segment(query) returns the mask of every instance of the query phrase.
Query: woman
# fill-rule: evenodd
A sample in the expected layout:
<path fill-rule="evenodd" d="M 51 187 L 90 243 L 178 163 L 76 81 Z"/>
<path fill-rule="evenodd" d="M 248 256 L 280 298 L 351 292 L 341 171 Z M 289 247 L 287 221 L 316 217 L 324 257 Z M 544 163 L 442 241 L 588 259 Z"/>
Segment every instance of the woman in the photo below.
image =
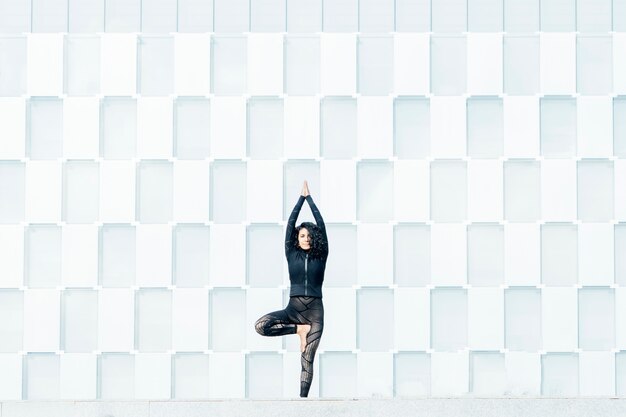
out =
<path fill-rule="evenodd" d="M 307 397 L 313 376 L 313 362 L 315 353 L 319 345 L 323 329 L 324 311 L 322 301 L 322 287 L 328 251 L 328 243 L 324 221 L 312 199 L 309 192 L 306 180 L 303 186 L 302 192 L 288 220 L 285 241 L 285 252 L 287 259 L 291 285 L 289 303 L 285 309 L 272 312 L 263 316 L 256 321 L 255 328 L 258 333 L 264 336 L 279 336 L 291 334 L 298 334 L 300 338 L 301 362 L 302 367 L 301 376 L 300 397 Z M 294 227 L 305 198 L 309 204 L 317 225 L 309 222 L 303 222 L 300 226 Z"/>

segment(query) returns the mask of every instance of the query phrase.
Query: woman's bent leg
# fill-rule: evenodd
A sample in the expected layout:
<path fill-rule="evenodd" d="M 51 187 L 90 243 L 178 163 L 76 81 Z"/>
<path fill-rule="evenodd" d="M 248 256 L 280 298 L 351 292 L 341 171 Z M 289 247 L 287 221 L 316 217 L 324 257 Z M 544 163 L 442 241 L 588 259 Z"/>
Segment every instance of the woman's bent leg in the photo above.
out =
<path fill-rule="evenodd" d="M 283 310 L 272 312 L 265 315 L 258 319 L 255 324 L 255 330 L 260 334 L 264 336 L 279 336 L 291 334 L 295 334 L 297 330 L 297 324 L 290 320 L 287 313 Z"/>

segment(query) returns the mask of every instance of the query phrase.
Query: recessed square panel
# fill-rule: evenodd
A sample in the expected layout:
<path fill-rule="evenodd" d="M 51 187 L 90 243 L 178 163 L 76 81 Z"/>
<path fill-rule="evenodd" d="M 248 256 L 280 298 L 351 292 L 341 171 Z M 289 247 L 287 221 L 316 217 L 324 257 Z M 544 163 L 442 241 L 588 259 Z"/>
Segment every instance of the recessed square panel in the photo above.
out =
<path fill-rule="evenodd" d="M 325 352 L 317 357 L 320 362 L 320 397 L 354 397 L 357 392 L 357 358 L 356 354 L 349 352 Z"/>
<path fill-rule="evenodd" d="M 382 161 L 362 161 L 357 167 L 357 218 L 362 221 L 369 222 L 381 222 L 391 220 L 393 213 L 393 168 L 390 162 Z"/>
<path fill-rule="evenodd" d="M 103 225 L 100 230 L 99 245 L 100 249 L 99 262 L 100 273 L 99 284 L 105 287 L 130 287 L 135 281 L 135 260 L 136 246 L 135 227 L 130 225 L 121 225 L 109 224 Z"/>
<path fill-rule="evenodd" d="M 173 183 L 173 166 L 171 162 L 167 161 L 144 161 L 140 162 L 137 168 L 138 183 L 136 208 L 137 220 L 143 223 L 166 223 L 172 220 L 172 211 L 173 197 L 172 193 Z"/>
<path fill-rule="evenodd" d="M 211 47 L 211 90 L 214 94 L 221 95 L 239 95 L 244 93 L 246 89 L 247 65 L 247 38 L 239 36 L 213 36 Z M 215 0 L 218 2 L 226 2 L 223 0 Z"/>
<path fill-rule="evenodd" d="M 412 396 L 426 396 L 430 395 L 430 377 L 431 373 L 430 366 L 430 355 L 424 352 L 399 352 L 394 355 L 394 395 L 397 397 Z"/>
<path fill-rule="evenodd" d="M 551 286 L 570 286 L 578 283 L 578 233 L 576 224 L 566 223 L 547 223 L 542 226 L 541 231 L 542 238 L 541 242 L 542 258 L 542 283 Z"/>
<path fill-rule="evenodd" d="M 467 290 L 462 288 L 436 288 L 431 291 L 431 348 L 440 351 L 455 351 L 465 349 L 468 343 L 468 309 Z"/>
<path fill-rule="evenodd" d="M 248 100 L 247 108 L 248 156 L 254 159 L 276 159 L 282 157 L 283 153 L 284 121 L 284 107 L 283 100 L 279 98 L 259 97 Z"/>
<path fill-rule="evenodd" d="M 471 391 L 474 395 L 495 396 L 499 396 L 504 395 L 506 388 L 506 377 L 505 358 L 504 353 L 496 352 L 471 352 L 470 357 L 470 365 Z"/>
<path fill-rule="evenodd" d="M 437 95 L 462 95 L 466 93 L 467 87 L 467 39 L 463 36 L 458 36 L 450 35 L 448 36 L 436 35 L 431 36 L 431 93 Z M 439 3 L 445 2 L 449 0 L 440 0 Z"/>
<path fill-rule="evenodd" d="M 286 13 L 287 27 L 287 33 L 308 33 L 321 32 L 322 30 L 323 0 L 289 0 Z"/>
<path fill-rule="evenodd" d="M 63 220 L 69 223 L 92 223 L 98 220 L 99 216 L 99 166 L 98 162 L 86 161 L 69 161 L 64 164 L 63 209 Z"/>
<path fill-rule="evenodd" d="M 326 158 L 339 158 L 344 159 L 356 156 L 357 150 L 357 102 L 354 98 L 344 97 L 326 97 L 321 102 L 321 122 L 320 153 Z"/>
<path fill-rule="evenodd" d="M 316 36 L 307 36 L 301 35 L 286 37 L 284 41 L 284 86 L 285 91 L 289 96 L 296 95 L 314 95 L 320 93 L 320 39 Z"/>
<path fill-rule="evenodd" d="M 430 196 L 431 206 L 431 219 L 438 222 L 463 222 L 467 217 L 467 166 L 465 161 L 459 160 L 436 160 L 431 163 L 431 181 L 430 185 L 431 192 Z"/>
<path fill-rule="evenodd" d="M 209 227 L 204 225 L 186 224 L 178 224 L 174 230 L 174 263 L 173 280 L 177 287 L 201 287 L 208 285 L 209 277 Z"/>
<path fill-rule="evenodd" d="M 522 222 L 537 221 L 541 216 L 541 167 L 538 161 L 532 160 L 510 160 L 505 162 L 504 167 L 504 207 L 505 219 L 509 221 Z"/>
<path fill-rule="evenodd" d="M 468 226 L 468 282 L 474 286 L 497 286 L 504 282 L 504 233 L 503 226 L 495 224 L 475 224 Z"/>
<path fill-rule="evenodd" d="M 577 161 L 578 207 L 578 219 L 587 222 L 605 222 L 614 219 L 614 170 L 613 161 L 606 159 L 594 159 L 584 160 Z"/>
<path fill-rule="evenodd" d="M 0 17 L 0 33 L 12 33 L 29 32 L 31 29 L 31 19 L 32 3 L 28 2 L 24 2 L 17 0 L 4 2 L 0 9 L 1 10 Z"/>
<path fill-rule="evenodd" d="M 137 32 L 141 31 L 141 0 L 107 0 L 105 4 L 105 32 Z"/>
<path fill-rule="evenodd" d="M 468 32 L 499 32 L 503 31 L 503 16 L 504 0 L 470 0 L 467 5 L 468 21 Z"/>
<path fill-rule="evenodd" d="M 397 98 L 394 102 L 394 151 L 398 158 L 407 159 L 424 158 L 430 156 L 430 132 L 431 128 L 430 124 L 430 101 L 426 98 Z"/>
<path fill-rule="evenodd" d="M 327 225 L 327 232 L 329 236 L 329 245 L 332 244 L 332 256 L 327 257 L 324 286 L 331 287 L 340 287 L 349 288 L 357 282 L 357 254 L 358 248 L 357 243 L 357 227 L 351 224 L 338 224 L 334 225 Z"/>
<path fill-rule="evenodd" d="M 584 95 L 606 95 L 613 92 L 613 44 L 611 36 L 577 36 L 577 50 L 576 54 L 577 66 L 576 70 L 577 78 L 577 92 Z"/>
<path fill-rule="evenodd" d="M 131 399 L 135 399 L 135 356 L 127 353 L 105 353 L 100 356 L 99 361 L 99 389 L 98 398 L 110 400 Z"/>
<path fill-rule="evenodd" d="M 626 257 L 618 256 L 618 254 L 625 253 L 626 249 L 626 223 L 619 223 L 614 226 L 614 238 L 615 270 L 615 283 L 622 285 L 626 285 Z"/>
<path fill-rule="evenodd" d="M 503 48 L 503 64 L 504 92 L 510 95 L 532 95 L 538 93 L 540 88 L 540 56 L 539 52 L 540 40 L 537 35 L 509 35 L 504 37 Z"/>
<path fill-rule="evenodd" d="M 467 102 L 467 137 L 468 145 L 467 149 L 468 155 L 474 158 L 496 158 L 503 155 L 503 104 L 501 99 L 496 97 L 481 97 L 479 98 L 470 98 Z"/>
<path fill-rule="evenodd" d="M 64 0 L 55 0 L 51 1 L 43 0 L 35 0 L 31 2 L 31 8 L 32 16 L 31 18 L 32 32 L 48 33 L 55 32 L 67 32 L 69 15 L 68 11 L 69 7 L 69 2 Z"/>
<path fill-rule="evenodd" d="M 576 137 L 577 129 L 576 101 L 574 98 L 562 97 L 545 97 L 540 101 L 541 119 L 541 152 L 544 157 L 555 158 L 559 158 L 572 157 L 576 155 Z"/>
<path fill-rule="evenodd" d="M 73 289 L 64 291 L 62 309 L 63 313 L 62 322 L 62 327 L 63 331 L 61 344 L 61 348 L 66 352 L 82 352 L 89 353 L 97 349 L 97 338 L 98 294 L 96 291 L 87 289 Z"/>
<path fill-rule="evenodd" d="M 279 396 L 283 389 L 283 358 L 281 354 L 273 352 L 260 352 L 247 355 L 246 377 L 247 389 L 247 398 L 271 398 Z"/>
<path fill-rule="evenodd" d="M 15 353 L 22 350 L 23 344 L 24 312 L 24 306 L 23 291 L 4 289 L 0 291 L 0 352 L 5 353 Z"/>
<path fill-rule="evenodd" d="M 431 281 L 430 249 L 431 245 L 430 238 L 430 226 L 423 224 L 398 224 L 394 229 L 394 282 L 401 286 L 408 286 L 410 287 L 428 285 Z"/>
<path fill-rule="evenodd" d="M 217 288 L 211 291 L 210 308 L 209 312 L 211 333 L 211 346 L 214 351 L 239 351 L 245 348 L 246 338 L 246 294 L 244 290 L 236 289 Z"/>
<path fill-rule="evenodd" d="M 27 130 L 26 155 L 32 159 L 55 159 L 62 157 L 63 127 L 63 100 L 58 98 L 46 97 L 33 97 L 28 101 L 27 126 Z"/>
<path fill-rule="evenodd" d="M 467 31 L 468 5 L 466 0 L 433 0 L 431 3 L 431 9 L 432 31 L 436 33 L 443 32 L 454 32 L 458 33 Z"/>
<path fill-rule="evenodd" d="M 387 95 L 391 93 L 393 89 L 393 83 L 394 41 L 393 37 L 387 36 L 365 36 L 361 35 L 358 39 L 357 51 L 358 63 L 358 81 L 357 92 L 363 95 Z"/>
<path fill-rule="evenodd" d="M 543 0 L 540 2 L 541 16 L 541 31 L 546 32 L 572 32 L 576 30 L 576 6 L 577 2 L 574 0 Z"/>
<path fill-rule="evenodd" d="M 176 399 L 204 399 L 208 397 L 209 389 L 209 375 L 210 371 L 209 364 L 209 356 L 201 353 L 177 353 L 173 359 L 173 393 L 172 397 Z"/>
<path fill-rule="evenodd" d="M 579 361 L 577 353 L 550 353 L 541 356 L 542 370 L 541 395 L 548 397 L 575 397 L 579 395 Z"/>
<path fill-rule="evenodd" d="M 88 96 L 100 94 L 100 38 L 96 36 L 65 36 L 65 59 L 64 78 L 65 76 L 64 89 L 65 93 L 71 96 Z"/>
<path fill-rule="evenodd" d="M 3 72 L 3 76 L 0 80 L 0 95 L 4 97 L 7 96 L 19 96 L 26 93 L 27 67 L 27 37 L 3 37 L 0 41 L 0 68 Z M 2 23 L 3 15 L 0 11 L 0 33 L 2 33 Z"/>
<path fill-rule="evenodd" d="M 174 103 L 174 154 L 177 158 L 184 159 L 203 159 L 208 157 L 210 152 L 210 103 L 208 99 L 200 98 L 179 98 Z"/>
<path fill-rule="evenodd" d="M 390 32 L 394 31 L 394 12 L 395 0 L 359 0 L 359 31 L 364 33 L 371 32 Z"/>
<path fill-rule="evenodd" d="M 30 353 L 24 356 L 24 360 L 23 364 L 24 368 L 24 385 L 23 399 L 28 400 L 58 400 L 60 392 L 60 356 L 53 353 Z"/>
<path fill-rule="evenodd" d="M 176 19 L 177 15 L 177 1 L 173 0 L 142 0 L 141 5 L 141 31 L 145 33 L 152 33 L 173 32 L 177 30 L 177 23 Z"/>
<path fill-rule="evenodd" d="M 209 32 L 213 32 L 213 12 L 214 14 L 213 0 L 206 1 L 200 0 L 178 0 L 178 6 L 177 10 L 178 16 L 178 32 L 198 33 Z"/>
<path fill-rule="evenodd" d="M 398 32 L 430 32 L 431 28 L 431 0 L 395 0 L 395 30 Z"/>
<path fill-rule="evenodd" d="M 13 223 L 18 223 L 25 220 L 25 164 L 18 161 L 0 161 L 0 224 Z"/>
<path fill-rule="evenodd" d="M 542 344 L 541 337 L 542 330 L 541 325 L 541 290 L 536 288 L 526 287 L 519 287 L 517 288 L 510 288 L 505 290 L 505 347 L 512 351 L 523 351 L 532 352 L 541 349 Z"/>
<path fill-rule="evenodd" d="M 135 348 L 143 352 L 163 352 L 171 349 L 172 343 L 172 295 L 171 291 L 164 289 L 140 289 L 136 294 L 135 342 Z"/>
<path fill-rule="evenodd" d="M 54 288 L 61 284 L 61 251 L 62 253 L 61 239 L 62 231 L 59 225 L 29 225 L 25 231 L 25 258 L 26 262 L 25 269 L 25 282 L 27 286 L 34 288 Z"/>
<path fill-rule="evenodd" d="M 282 227 L 271 225 L 259 225 L 255 224 L 248 227 L 247 234 L 247 270 L 248 274 L 247 281 L 252 287 L 275 287 L 281 285 L 283 281 L 283 260 L 284 252 L 282 249 L 284 245 L 284 235 Z"/>
<path fill-rule="evenodd" d="M 615 348 L 615 298 L 614 289 L 607 287 L 593 287 L 589 288 L 580 288 L 578 292 L 578 299 L 579 311 L 578 315 L 579 325 L 579 348 L 586 350 L 610 350 Z"/>
<path fill-rule="evenodd" d="M 286 13 L 287 5 L 285 0 L 257 0 L 259 1 L 250 2 L 250 32 L 284 32 L 286 25 Z"/>
<path fill-rule="evenodd" d="M 322 8 L 323 12 L 323 32 L 357 32 L 359 23 L 359 0 L 336 0 L 331 2 L 325 1 Z"/>
<path fill-rule="evenodd" d="M 100 121 L 100 155 L 106 159 L 130 159 L 136 155 L 137 132 L 137 102 L 134 98 L 114 97 L 108 97 L 101 100 Z"/>
<path fill-rule="evenodd" d="M 394 344 L 393 335 L 394 308 L 393 307 L 393 291 L 390 289 L 366 288 L 358 291 L 357 296 L 357 314 L 358 320 L 357 343 L 357 348 L 365 352 L 370 351 L 385 352 L 393 348 Z"/>
<path fill-rule="evenodd" d="M 622 96 L 613 99 L 613 154 L 618 157 L 622 158 L 626 157 L 626 97 Z"/>
<path fill-rule="evenodd" d="M 238 223 L 244 220 L 246 216 L 246 167 L 245 162 L 231 161 L 220 161 L 214 163 L 211 167 L 210 179 L 211 201 L 210 213 L 212 220 L 219 223 Z"/>
<path fill-rule="evenodd" d="M 504 30 L 507 32 L 522 32 L 531 33 L 539 30 L 540 22 L 540 0 L 508 0 L 503 2 L 504 10 Z"/>
<path fill-rule="evenodd" d="M 235 33 L 248 32 L 250 29 L 250 0 L 213 0 L 214 6 L 214 31 L 217 33 Z"/>
<path fill-rule="evenodd" d="M 137 91 L 143 96 L 166 96 L 174 92 L 174 38 L 170 36 L 140 36 L 138 39 L 138 82 Z"/>

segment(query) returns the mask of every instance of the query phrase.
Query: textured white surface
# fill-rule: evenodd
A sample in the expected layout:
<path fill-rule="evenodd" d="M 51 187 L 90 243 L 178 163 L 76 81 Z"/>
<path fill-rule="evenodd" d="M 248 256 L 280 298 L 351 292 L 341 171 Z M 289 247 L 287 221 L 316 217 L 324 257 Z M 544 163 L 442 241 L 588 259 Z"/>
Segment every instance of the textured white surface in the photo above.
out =
<path fill-rule="evenodd" d="M 283 308 L 289 295 L 289 278 L 283 252 L 284 224 L 306 178 L 327 225 L 331 248 L 325 283 L 326 325 L 316 360 L 311 397 L 381 398 L 425 395 L 489 395 L 626 397 L 626 259 L 626 151 L 626 0 L 81 0 L 0 0 L 0 400 L 142 400 L 297 397 L 300 372 L 298 337 L 262 338 L 252 325 L 260 315 Z M 205 409 L 244 414 L 251 403 L 206 404 Z M 184 404 L 154 403 L 162 415 Z M 423 402 L 424 412 L 439 413 L 438 404 Z M 312 220 L 308 205 L 304 205 L 299 221 Z M 342 403 L 334 411 L 362 412 Z M 60 414 L 79 415 L 54 404 Z"/>
<path fill-rule="evenodd" d="M 294 415 L 301 417 L 338 416 L 380 417 L 384 416 L 405 417 L 454 417 L 458 416 L 471 417 L 515 417 L 519 416 L 584 417 L 588 416 L 621 417 L 626 413 L 626 401 L 609 398 L 594 399 L 506 398 L 435 398 L 431 399 L 380 399 L 374 400 L 344 399 L 244 400 L 184 401 L 158 401 L 144 402 L 138 401 L 118 402 L 94 401 L 58 402 L 1 402 L 1 417 L 199 417 L 203 416 L 232 417 L 246 416 L 251 417 L 280 417 Z"/>

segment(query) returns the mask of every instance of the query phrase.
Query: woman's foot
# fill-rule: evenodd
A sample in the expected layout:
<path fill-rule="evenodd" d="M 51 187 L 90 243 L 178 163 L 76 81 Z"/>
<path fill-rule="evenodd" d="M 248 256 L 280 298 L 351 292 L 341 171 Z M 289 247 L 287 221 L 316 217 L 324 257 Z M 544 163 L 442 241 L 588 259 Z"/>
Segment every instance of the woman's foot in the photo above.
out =
<path fill-rule="evenodd" d="M 309 332 L 311 328 L 311 326 L 307 324 L 298 324 L 297 327 L 297 334 L 299 335 L 300 339 L 300 348 L 301 352 L 304 352 L 306 344 L 306 337 Z"/>

